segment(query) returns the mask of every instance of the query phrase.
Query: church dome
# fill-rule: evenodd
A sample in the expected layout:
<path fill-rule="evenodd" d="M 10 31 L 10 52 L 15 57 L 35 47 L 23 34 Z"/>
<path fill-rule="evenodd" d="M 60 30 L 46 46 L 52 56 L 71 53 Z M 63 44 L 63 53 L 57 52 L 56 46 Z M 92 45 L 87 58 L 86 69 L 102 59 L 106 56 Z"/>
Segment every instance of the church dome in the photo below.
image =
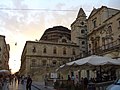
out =
<path fill-rule="evenodd" d="M 40 40 L 49 41 L 54 42 L 58 42 L 59 39 L 63 37 L 65 37 L 69 40 L 71 40 L 71 30 L 68 29 L 68 28 L 61 26 L 54 26 L 56 27 L 46 29 Z"/>

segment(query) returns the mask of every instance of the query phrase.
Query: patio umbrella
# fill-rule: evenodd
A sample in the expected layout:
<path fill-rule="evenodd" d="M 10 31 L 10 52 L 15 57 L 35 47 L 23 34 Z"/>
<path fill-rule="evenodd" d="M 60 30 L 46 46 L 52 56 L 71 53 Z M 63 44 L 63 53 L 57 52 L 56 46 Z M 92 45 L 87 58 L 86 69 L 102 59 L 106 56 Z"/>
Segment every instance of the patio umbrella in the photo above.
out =
<path fill-rule="evenodd" d="M 91 56 L 77 60 L 76 63 L 79 65 L 85 65 L 83 64 L 87 65 L 85 64 L 98 66 L 101 65 L 105 65 L 109 64 L 114 65 L 120 65 L 120 61 L 115 60 L 117 59 L 108 58 L 110 57 L 101 56 L 93 55 Z"/>
<path fill-rule="evenodd" d="M 74 61 L 67 63 L 59 69 L 58 70 L 58 71 L 69 70 L 75 70 L 73 71 L 78 70 L 95 70 L 97 74 L 98 71 L 99 72 L 100 78 L 100 82 L 102 79 L 102 72 L 105 72 L 110 70 L 113 69 L 119 68 L 120 64 L 120 60 L 113 59 L 108 57 L 103 56 L 91 55 L 91 56 L 76 60 L 77 61 Z"/>
<path fill-rule="evenodd" d="M 65 68 L 66 70 L 66 66 L 68 68 L 80 67 L 77 69 L 92 69 L 96 67 L 97 66 L 105 66 L 109 65 L 110 66 L 115 65 L 116 66 L 120 65 L 120 60 L 113 59 L 108 57 L 103 56 L 91 55 L 91 56 L 76 60 L 77 61 L 74 61 L 67 63 L 59 69 L 63 70 Z"/>
<path fill-rule="evenodd" d="M 0 74 L 5 75 L 3 76 L 8 75 L 10 74 L 10 71 L 8 70 L 0 70 Z"/>

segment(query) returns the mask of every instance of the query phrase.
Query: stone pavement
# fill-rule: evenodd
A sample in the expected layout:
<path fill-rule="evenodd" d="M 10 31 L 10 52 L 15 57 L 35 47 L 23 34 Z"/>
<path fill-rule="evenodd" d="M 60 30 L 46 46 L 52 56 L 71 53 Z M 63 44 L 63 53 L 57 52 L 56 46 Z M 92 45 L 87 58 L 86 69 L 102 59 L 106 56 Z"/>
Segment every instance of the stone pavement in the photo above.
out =
<path fill-rule="evenodd" d="M 19 83 L 18 85 L 18 82 L 12 82 L 14 83 L 9 84 L 11 83 L 4 83 L 3 89 L 1 90 L 26 90 L 26 83 L 23 84 Z M 52 87 L 48 86 L 45 87 L 44 82 L 37 82 L 33 81 L 31 88 L 31 90 L 56 90 Z"/>
<path fill-rule="evenodd" d="M 33 86 L 34 86 L 40 89 L 41 90 L 55 90 L 54 87 L 50 86 L 45 86 L 44 82 L 37 82 L 33 81 Z"/>
<path fill-rule="evenodd" d="M 11 83 L 8 83 L 8 87 L 7 87 L 2 90 L 26 90 L 26 83 L 23 84 L 19 83 L 18 85 L 18 82 L 12 82 L 14 83 L 9 84 Z M 31 86 L 31 90 L 41 90 L 33 86 Z"/>

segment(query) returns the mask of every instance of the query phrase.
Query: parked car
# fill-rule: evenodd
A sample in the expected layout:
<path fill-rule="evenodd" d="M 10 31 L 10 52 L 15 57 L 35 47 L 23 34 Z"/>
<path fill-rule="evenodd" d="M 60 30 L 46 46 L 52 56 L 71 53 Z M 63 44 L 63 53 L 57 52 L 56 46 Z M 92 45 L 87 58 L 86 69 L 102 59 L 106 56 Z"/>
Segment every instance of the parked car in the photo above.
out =
<path fill-rule="evenodd" d="M 114 83 L 109 86 L 108 86 L 106 90 L 120 90 L 120 79 L 117 79 Z"/>

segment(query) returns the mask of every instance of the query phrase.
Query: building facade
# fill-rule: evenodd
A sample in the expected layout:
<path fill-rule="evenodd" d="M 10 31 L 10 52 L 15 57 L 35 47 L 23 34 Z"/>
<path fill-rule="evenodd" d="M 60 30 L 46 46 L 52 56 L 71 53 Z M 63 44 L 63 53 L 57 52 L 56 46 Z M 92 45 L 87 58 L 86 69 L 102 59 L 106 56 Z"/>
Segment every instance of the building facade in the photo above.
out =
<path fill-rule="evenodd" d="M 10 48 L 9 44 L 6 44 L 5 37 L 5 36 L 0 35 L 0 69 L 4 69 L 9 70 L 9 54 Z"/>
<path fill-rule="evenodd" d="M 71 40 L 79 45 L 80 49 L 80 53 L 79 58 L 80 58 L 91 55 L 95 54 L 98 55 L 108 55 L 113 58 L 115 58 L 120 57 L 119 45 L 120 31 L 119 29 L 120 25 L 120 10 L 115 9 L 106 7 L 107 6 L 101 6 L 103 7 L 96 9 L 97 8 L 93 8 L 93 9 L 87 19 L 86 16 L 86 15 L 82 8 L 80 8 L 80 9 L 77 16 L 76 20 L 71 24 Z"/>
<path fill-rule="evenodd" d="M 107 56 L 113 58 L 120 58 L 120 10 L 115 9 L 106 7 L 107 6 L 103 6 L 97 9 L 95 7 L 90 14 L 87 19 L 85 19 L 85 15 L 84 11 L 80 8 L 80 11 L 84 13 L 81 15 L 82 17 L 83 14 L 86 26 L 82 28 L 81 26 L 77 26 L 83 24 L 81 23 L 82 19 L 76 18 L 75 22 L 74 21 L 72 25 L 71 23 L 71 35 L 73 36 L 72 38 L 71 36 L 72 40 L 76 41 L 76 43 L 83 40 L 76 38 L 77 35 L 77 37 L 81 37 L 83 36 L 78 33 L 81 33 L 81 27 L 83 30 L 87 30 L 86 36 L 87 34 L 86 42 L 86 46 L 89 46 L 86 48 L 86 52 L 87 52 L 85 56 L 96 55 Z M 96 73 L 94 71 L 82 70 L 81 69 L 80 73 L 82 77 L 88 77 L 88 75 L 90 75 L 90 77 L 95 77 Z M 84 56 L 84 53 L 82 53 L 83 55 L 80 55 L 79 58 L 83 58 Z M 120 75 L 120 71 L 118 70 L 116 75 Z M 81 43 L 77 43 L 80 45 L 78 46 L 82 46 L 82 44 Z M 79 14 L 79 12 L 77 17 L 80 16 Z M 74 23 L 76 22 L 78 22 L 78 23 Z M 88 74 L 89 72 L 90 74 Z"/>
<path fill-rule="evenodd" d="M 120 57 L 120 10 L 115 9 L 106 7 L 107 6 L 102 6 L 101 8 L 97 9 L 94 8 L 87 20 L 88 24 L 87 23 L 88 35 L 88 54 L 106 55 L 108 55 L 113 58 L 115 58 Z"/>
<path fill-rule="evenodd" d="M 45 75 L 50 75 L 50 73 L 55 73 L 55 70 L 60 66 L 72 60 L 74 60 L 74 57 L 79 55 L 79 46 L 72 42 L 71 43 L 70 36 L 70 30 L 64 27 L 60 26 L 57 26 L 46 30 L 45 32 L 39 41 L 27 41 L 23 50 L 23 52 L 21 58 L 21 63 L 20 74 L 22 75 L 26 75 L 30 74 L 33 78 L 33 79 L 38 80 L 43 80 Z"/>

